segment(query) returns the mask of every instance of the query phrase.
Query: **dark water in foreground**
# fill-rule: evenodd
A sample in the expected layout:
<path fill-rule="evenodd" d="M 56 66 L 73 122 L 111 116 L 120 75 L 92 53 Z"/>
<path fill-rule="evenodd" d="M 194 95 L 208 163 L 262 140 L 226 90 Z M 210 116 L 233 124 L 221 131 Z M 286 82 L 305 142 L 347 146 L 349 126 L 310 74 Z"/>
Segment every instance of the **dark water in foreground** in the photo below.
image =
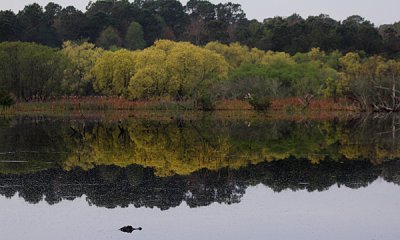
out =
<path fill-rule="evenodd" d="M 0 239 L 202 239 L 399 239 L 400 205 L 400 139 L 396 117 L 299 121 L 273 120 L 265 118 L 254 120 L 206 116 L 191 118 L 133 118 L 122 120 L 14 117 L 0 120 Z M 117 230 L 124 225 L 143 227 L 143 231 L 126 234 Z"/>

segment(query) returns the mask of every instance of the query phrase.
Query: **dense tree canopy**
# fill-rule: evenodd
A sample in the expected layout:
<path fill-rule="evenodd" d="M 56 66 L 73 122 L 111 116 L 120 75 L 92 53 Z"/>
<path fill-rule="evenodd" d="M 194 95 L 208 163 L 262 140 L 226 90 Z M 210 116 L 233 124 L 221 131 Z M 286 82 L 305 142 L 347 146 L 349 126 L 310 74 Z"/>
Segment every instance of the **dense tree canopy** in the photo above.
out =
<path fill-rule="evenodd" d="M 63 89 L 65 94 L 83 95 L 87 95 L 93 93 L 93 87 L 95 79 L 93 72 L 93 68 L 98 59 L 104 54 L 104 50 L 100 48 L 96 48 L 94 44 L 88 43 L 76 44 L 69 41 L 64 43 L 61 51 L 64 56 L 69 60 L 69 64 L 64 73 L 64 78 L 62 82 Z"/>
<path fill-rule="evenodd" d="M 286 17 L 267 18 L 262 22 L 247 19 L 245 13 L 239 4 L 229 3 L 214 4 L 206 0 L 189 0 L 185 6 L 178 0 L 101 0 L 89 2 L 85 13 L 71 6 L 64 8 L 52 2 L 43 7 L 37 4 L 30 4 L 16 14 L 11 11 L 0 11 L 0 90 L 12 95 L 19 100 L 44 99 L 51 96 L 70 95 L 102 95 L 123 97 L 131 100 L 146 99 L 162 99 L 190 101 L 201 109 L 212 109 L 214 100 L 219 98 L 246 99 L 264 109 L 272 99 L 295 97 L 307 108 L 314 98 L 331 97 L 336 101 L 340 98 L 348 98 L 363 111 L 400 111 L 399 80 L 400 23 L 376 27 L 369 21 L 357 15 L 351 16 L 343 21 L 337 21 L 324 14 L 303 18 L 296 14 Z"/>
<path fill-rule="evenodd" d="M 72 6 L 63 7 L 51 2 L 43 7 L 37 4 L 30 4 L 16 14 L 11 11 L 0 11 L 0 41 L 12 41 L 16 40 L 34 42 L 50 46 L 61 46 L 63 41 L 88 39 L 91 43 L 99 43 L 101 47 L 122 46 L 132 49 L 141 49 L 144 45 L 149 46 L 159 39 L 166 39 L 192 42 L 197 45 L 205 45 L 210 42 L 217 41 L 226 44 L 238 42 L 251 48 L 255 47 L 264 50 L 283 51 L 293 54 L 300 52 L 307 52 L 313 48 L 319 48 L 324 51 L 329 52 L 336 50 L 346 53 L 350 51 L 363 51 L 370 55 L 380 53 L 392 58 L 398 57 L 400 28 L 398 23 L 376 27 L 369 21 L 359 16 L 351 16 L 343 21 L 338 21 L 324 14 L 317 16 L 311 16 L 305 19 L 296 14 L 288 17 L 279 17 L 267 18 L 261 22 L 255 20 L 247 19 L 245 13 L 239 4 L 229 3 L 214 4 L 206 0 L 189 0 L 185 6 L 178 0 L 139 0 L 135 1 L 121 0 L 99 0 L 90 2 L 85 12 L 78 10 Z"/>
<path fill-rule="evenodd" d="M 99 37 L 98 38 L 96 43 L 98 46 L 108 50 L 111 49 L 116 49 L 120 47 L 122 47 L 122 40 L 117 30 L 112 27 L 107 27 L 106 29 L 101 32 Z"/>
<path fill-rule="evenodd" d="M 358 53 L 349 53 L 340 59 L 343 70 L 341 79 L 344 90 L 353 100 L 357 102 L 362 110 L 366 111 L 372 109 L 375 111 L 397 111 L 400 107 L 399 91 L 400 85 L 400 64 L 398 61 L 390 60 L 388 61 L 380 56 L 375 56 L 364 59 L 362 59 Z"/>
<path fill-rule="evenodd" d="M 142 27 L 139 23 L 135 22 L 132 22 L 129 26 L 127 33 L 125 37 L 125 45 L 127 49 L 134 50 L 141 49 L 145 48 L 147 44 L 146 43 L 144 39 L 144 35 Z"/>
<path fill-rule="evenodd" d="M 63 79 L 64 71 L 67 65 L 67 60 L 59 51 L 45 46 L 32 43 L 10 42 L 0 43 L 0 85 L 3 90 L 12 93 L 18 98 L 24 100 L 30 100 L 34 98 L 43 98 L 60 94 L 62 90 L 59 82 Z"/>
<path fill-rule="evenodd" d="M 1 90 L 14 95 L 16 99 L 28 101 L 64 95 L 74 95 L 83 96 L 94 95 L 117 96 L 132 100 L 165 99 L 190 102 L 197 108 L 212 111 L 214 99 L 251 99 L 250 104 L 260 100 L 260 109 L 265 110 L 271 100 L 285 98 L 296 98 L 304 107 L 308 107 L 315 98 L 332 97 L 335 101 L 343 97 L 351 101 L 363 111 L 400 111 L 400 62 L 380 56 L 370 56 L 357 52 L 350 52 L 344 55 L 337 51 L 328 53 L 318 48 L 313 48 L 309 52 L 292 55 L 284 52 L 266 51 L 234 43 L 227 45 L 217 42 L 210 42 L 205 47 L 196 46 L 188 42 L 179 42 L 168 40 L 159 40 L 153 45 L 142 50 L 121 49 L 114 45 L 108 51 L 87 42 L 77 43 L 66 41 L 60 50 L 33 43 L 13 42 L 4 42 L 0 44 L 0 74 Z"/>
<path fill-rule="evenodd" d="M 131 78 L 135 73 L 135 53 L 125 50 L 120 50 L 115 52 L 107 52 L 101 57 L 97 60 L 93 69 L 93 72 L 96 80 L 94 86 L 97 91 L 102 93 L 108 95 L 128 96 L 128 88 Z"/>

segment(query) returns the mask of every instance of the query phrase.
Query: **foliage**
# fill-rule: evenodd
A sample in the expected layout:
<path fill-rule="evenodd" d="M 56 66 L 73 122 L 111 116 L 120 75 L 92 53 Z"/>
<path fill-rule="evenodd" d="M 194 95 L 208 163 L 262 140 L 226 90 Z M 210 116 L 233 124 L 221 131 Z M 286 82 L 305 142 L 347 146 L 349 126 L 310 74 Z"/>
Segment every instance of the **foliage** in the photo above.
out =
<path fill-rule="evenodd" d="M 315 56 L 315 52 L 311 52 L 304 56 L 297 55 L 293 57 L 285 53 L 268 51 L 262 58 L 261 63 L 257 64 L 244 64 L 232 71 L 230 78 L 231 80 L 227 90 L 228 96 L 235 97 L 243 97 L 249 94 L 260 99 L 265 97 L 270 99 L 297 96 L 306 107 L 314 97 L 321 96 L 325 91 L 328 96 L 328 93 L 332 92 L 337 93 L 331 88 L 335 88 L 335 81 L 337 78 L 337 71 L 332 68 L 326 63 L 322 62 L 319 57 Z M 324 56 L 324 53 L 320 52 L 321 56 Z"/>
<path fill-rule="evenodd" d="M 109 50 L 118 48 L 122 46 L 122 40 L 117 31 L 117 30 L 112 27 L 107 27 L 106 29 L 101 32 L 99 37 L 96 42 L 97 45 L 105 49 Z"/>
<path fill-rule="evenodd" d="M 197 47 L 188 43 L 181 43 L 172 49 L 167 57 L 166 62 L 167 67 L 171 72 L 171 77 L 178 85 L 178 89 L 176 89 L 176 94 L 178 98 L 184 98 L 188 97 L 190 98 L 202 95 L 215 84 L 226 79 L 228 72 L 228 66 L 224 58 L 220 55 L 209 50 Z"/>
<path fill-rule="evenodd" d="M 0 106 L 4 107 L 2 108 L 7 108 L 13 106 L 11 105 L 15 104 L 14 100 L 11 95 L 4 92 L 1 92 L 0 90 Z"/>
<path fill-rule="evenodd" d="M 64 79 L 62 84 L 64 92 L 67 94 L 82 95 L 86 95 L 93 94 L 93 85 L 95 78 L 93 72 L 93 68 L 97 60 L 104 54 L 104 50 L 100 48 L 96 48 L 94 44 L 89 43 L 85 42 L 80 44 L 77 44 L 69 41 L 64 43 L 61 51 L 63 55 L 67 57 L 70 63 L 64 74 Z"/>
<path fill-rule="evenodd" d="M 196 104 L 198 108 L 199 109 L 205 111 L 211 111 L 215 110 L 216 106 L 216 102 L 214 97 L 209 93 L 208 94 L 204 94 L 196 99 Z"/>
<path fill-rule="evenodd" d="M 133 99 L 143 98 L 147 99 L 153 97 L 159 97 L 168 95 L 173 93 L 173 89 L 176 89 L 176 84 L 171 79 L 168 74 L 166 65 L 166 61 L 167 53 L 163 50 L 158 48 L 152 47 L 144 50 L 137 53 L 136 60 L 136 67 L 137 71 L 135 75 L 131 79 L 129 87 L 130 95 Z"/>
<path fill-rule="evenodd" d="M 128 49 L 132 50 L 143 49 L 145 48 L 147 44 L 144 39 L 144 35 L 142 27 L 139 23 L 135 22 L 132 22 L 129 27 L 126 34 L 125 39 L 125 45 Z"/>
<path fill-rule="evenodd" d="M 256 48 L 266 51 L 270 50 L 294 54 L 300 52 L 306 52 L 318 47 L 323 51 L 330 52 L 337 50 L 346 53 L 352 51 L 365 51 L 368 55 L 381 54 L 391 58 L 399 57 L 399 23 L 387 24 L 377 28 L 369 21 L 359 16 L 351 16 L 343 21 L 338 21 L 326 15 L 311 16 L 305 19 L 296 14 L 286 17 L 276 17 L 264 16 L 266 20 L 262 22 L 248 19 L 240 4 L 228 2 L 215 4 L 206 0 L 189 0 L 184 7 L 179 0 L 159 0 L 143 1 L 112 0 L 108 1 L 91 1 L 83 12 L 71 6 L 64 7 L 51 2 L 43 7 L 37 4 L 30 4 L 17 13 L 10 11 L 0 11 L 0 41 L 25 41 L 38 43 L 58 48 L 65 41 L 79 41 L 86 38 L 92 43 L 97 43 L 102 47 L 108 49 L 117 49 L 124 45 L 130 49 L 143 49 L 143 38 L 146 45 L 152 45 L 157 39 L 165 39 L 191 42 L 197 45 L 206 45 L 211 42 L 218 42 L 226 44 L 240 43 L 250 49 Z M 231 64 L 238 62 L 233 59 Z M 239 52 L 243 50 L 236 48 Z"/>
<path fill-rule="evenodd" d="M 259 111 L 266 111 L 270 108 L 271 104 L 271 102 L 269 98 L 264 96 L 254 96 L 254 97 L 250 95 L 249 98 L 249 102 L 251 106 L 252 106 L 254 110 Z"/>
<path fill-rule="evenodd" d="M 283 81 L 277 78 L 277 72 L 271 72 L 269 67 L 259 64 L 245 64 L 240 67 L 232 71 L 229 78 L 230 78 L 226 91 L 225 96 L 231 98 L 237 98 L 241 99 L 247 96 L 249 93 L 254 96 L 267 96 L 271 98 L 277 98 L 282 97 L 287 95 L 283 85 Z"/>
<path fill-rule="evenodd" d="M 361 59 L 360 55 L 356 53 L 348 53 L 340 59 L 343 70 L 341 79 L 341 83 L 347 96 L 358 104 L 361 110 L 366 111 L 387 111 L 392 112 L 400 110 L 399 91 L 400 87 L 399 83 L 400 73 L 400 62 L 392 60 L 387 60 L 381 57 L 377 56 L 370 57 L 365 59 Z"/>
<path fill-rule="evenodd" d="M 115 52 L 107 52 L 97 60 L 93 69 L 93 73 L 95 77 L 94 88 L 96 91 L 106 95 L 128 96 L 128 88 L 132 77 L 135 73 L 135 52 L 131 52 L 127 50 L 119 50 Z"/>
<path fill-rule="evenodd" d="M 222 44 L 218 42 L 209 42 L 205 47 L 205 48 L 213 51 L 225 57 L 229 64 L 231 69 L 234 69 L 239 67 L 243 64 L 257 63 L 261 61 L 262 56 L 264 55 L 264 51 L 258 51 L 258 52 L 254 49 L 250 50 L 249 48 L 238 43 L 233 43 L 229 45 Z"/>
<path fill-rule="evenodd" d="M 332 98 L 336 102 L 345 97 L 353 101 L 364 111 L 400 111 L 399 89 L 400 65 L 399 61 L 386 59 L 381 56 L 370 57 L 357 52 L 351 52 L 344 55 L 337 51 L 328 53 L 318 48 L 312 48 L 309 52 L 292 55 L 284 52 L 264 51 L 243 46 L 237 43 L 226 45 L 214 41 L 203 47 L 196 46 L 188 42 L 179 42 L 168 40 L 159 40 L 153 45 L 142 50 L 105 50 L 87 42 L 75 43 L 68 41 L 63 44 L 63 48 L 59 50 L 32 43 L 14 42 L 5 42 L 0 44 L 0 81 L 4 90 L 11 93 L 19 100 L 41 100 L 62 95 L 77 95 L 84 96 L 97 95 L 114 96 L 130 100 L 160 100 L 192 102 L 191 109 L 213 110 L 215 100 L 242 100 L 250 94 L 253 98 L 252 106 L 269 106 L 269 101 L 285 98 L 295 98 L 304 107 L 308 107 L 315 98 Z"/>
<path fill-rule="evenodd" d="M 55 49 L 33 43 L 9 42 L 0 43 L 0 67 L 1 71 L 0 80 L 0 86 L 2 86 L 3 90 L 11 93 L 19 99 L 25 100 L 29 100 L 37 98 L 44 99 L 48 97 L 61 94 L 61 82 L 67 63 L 66 58 L 59 52 Z"/>
<path fill-rule="evenodd" d="M 159 97 L 167 95 L 180 99 L 195 98 L 204 94 L 214 85 L 220 81 L 226 79 L 228 71 L 227 63 L 223 57 L 211 51 L 193 45 L 185 42 L 181 43 L 172 42 L 167 40 L 157 41 L 154 46 L 138 53 L 136 67 L 139 71 L 132 78 L 130 88 L 133 98 L 146 97 Z"/>

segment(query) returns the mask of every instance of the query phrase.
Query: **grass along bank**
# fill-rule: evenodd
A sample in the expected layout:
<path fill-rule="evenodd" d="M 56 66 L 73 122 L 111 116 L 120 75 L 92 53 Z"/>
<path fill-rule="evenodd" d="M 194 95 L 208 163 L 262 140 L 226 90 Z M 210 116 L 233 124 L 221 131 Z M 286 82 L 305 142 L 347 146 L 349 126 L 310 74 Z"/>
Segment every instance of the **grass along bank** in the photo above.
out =
<path fill-rule="evenodd" d="M 142 110 L 149 111 L 174 111 L 178 112 L 185 111 L 198 111 L 200 110 L 193 101 L 176 101 L 169 99 L 155 99 L 143 101 L 130 101 L 122 98 L 114 97 L 66 97 L 44 101 L 17 102 L 14 106 L 0 110 L 2 114 L 38 113 L 68 114 L 73 112 L 94 111 L 113 111 L 117 110 L 130 111 L 138 111 Z M 357 111 L 357 107 L 350 102 L 344 99 L 340 99 L 336 102 L 332 99 L 322 98 L 324 99 L 316 99 L 311 102 L 309 106 L 305 107 L 300 99 L 294 98 L 284 98 L 286 99 L 272 100 L 269 109 L 270 112 L 280 112 L 289 114 L 299 112 L 338 111 Z M 246 100 L 219 100 L 213 103 L 215 111 L 252 111 L 253 107 Z"/>

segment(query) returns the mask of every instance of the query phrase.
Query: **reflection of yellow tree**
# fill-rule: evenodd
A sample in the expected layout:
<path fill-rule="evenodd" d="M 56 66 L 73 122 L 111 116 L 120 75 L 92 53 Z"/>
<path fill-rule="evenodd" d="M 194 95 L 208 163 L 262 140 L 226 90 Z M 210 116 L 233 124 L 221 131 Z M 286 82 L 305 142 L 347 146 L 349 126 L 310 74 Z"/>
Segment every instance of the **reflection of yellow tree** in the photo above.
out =
<path fill-rule="evenodd" d="M 158 176 L 188 175 L 201 169 L 217 170 L 225 167 L 236 169 L 265 161 L 277 161 L 287 159 L 307 159 L 315 164 L 328 160 L 332 161 L 355 160 L 366 159 L 379 164 L 385 159 L 392 159 L 400 155 L 400 150 L 391 151 L 391 147 L 384 142 L 370 139 L 368 133 L 364 135 L 355 135 L 348 127 L 327 122 L 323 123 L 312 123 L 308 126 L 297 124 L 262 122 L 250 128 L 218 121 L 172 121 L 168 122 L 148 121 L 143 120 L 116 124 L 98 124 L 69 140 L 71 145 L 72 153 L 63 164 L 64 169 L 69 170 L 78 167 L 87 170 L 100 165 L 113 165 L 121 167 L 126 167 L 133 164 L 154 168 Z M 79 132 L 83 132 L 82 128 Z"/>
<path fill-rule="evenodd" d="M 360 142 L 356 139 L 344 139 L 343 145 L 340 150 L 340 153 L 347 159 L 366 159 L 375 164 L 380 164 L 387 160 L 392 160 L 400 157 L 400 152 L 399 148 L 392 150 L 391 147 L 385 146 L 385 144 L 376 143 L 372 142 Z"/>
<path fill-rule="evenodd" d="M 284 136 L 280 134 L 271 134 L 273 126 L 266 125 L 259 131 L 270 136 L 259 142 L 250 141 L 250 139 L 244 140 L 248 142 L 253 142 L 252 146 L 248 146 L 239 150 L 238 149 L 239 155 L 249 156 L 253 158 L 252 162 L 256 162 L 257 157 L 263 161 L 274 161 L 287 159 L 291 157 L 298 159 L 306 159 L 316 164 L 326 159 L 334 160 L 336 161 L 341 158 L 336 148 L 336 145 L 339 140 L 337 137 L 336 132 L 329 123 L 321 123 L 314 126 L 307 126 L 300 124 L 291 127 L 288 134 Z M 275 127 L 280 131 L 285 131 L 285 123 L 280 126 Z M 239 145 L 245 145 L 245 143 Z"/>
<path fill-rule="evenodd" d="M 191 120 L 178 119 L 174 120 L 143 120 L 133 119 L 122 122 L 105 123 L 101 122 L 58 122 L 50 125 L 46 122 L 28 125 L 24 121 L 22 126 L 18 122 L 10 124 L 3 124 L 0 129 L 0 145 L 3 152 L 15 151 L 12 155 L 0 154 L 0 169 L 0 173 L 24 173 L 40 171 L 61 165 L 68 171 L 77 167 L 86 170 L 102 165 L 112 165 L 124 167 L 134 164 L 155 169 L 158 176 L 187 175 L 202 169 L 217 170 L 223 168 L 236 169 L 266 161 L 307 159 L 315 164 L 325 161 L 364 160 L 377 164 L 400 157 L 399 139 L 395 124 L 399 118 L 369 119 L 363 121 L 341 122 L 310 122 L 298 123 L 260 119 L 246 124 L 237 120 L 224 120 L 210 116 L 202 120 L 195 118 Z M 10 159 L 21 161 L 20 163 L 6 163 Z M 28 150 L 33 152 L 21 152 Z"/>
<path fill-rule="evenodd" d="M 346 159 L 365 159 L 375 164 L 380 164 L 387 160 L 392 160 L 400 158 L 400 150 L 398 142 L 396 139 L 397 132 L 395 128 L 395 118 L 389 118 L 385 118 L 380 120 L 379 119 L 372 121 L 373 120 L 364 121 L 357 127 L 347 127 L 341 129 L 340 134 L 341 147 L 339 151 Z"/>
<path fill-rule="evenodd" d="M 201 131 L 194 125 L 182 128 L 172 125 L 145 125 L 132 123 L 125 126 L 113 127 L 108 127 L 99 125 L 90 132 L 84 140 L 89 143 L 81 144 L 81 148 L 74 152 L 64 164 L 64 169 L 71 169 L 75 167 L 79 167 L 86 170 L 92 168 L 97 165 L 113 165 L 124 167 L 133 164 L 138 164 L 147 167 L 151 167 L 156 169 L 158 175 L 163 176 L 177 174 L 182 175 L 186 175 L 203 168 L 205 168 L 213 170 L 228 166 L 235 167 L 225 160 L 229 150 L 226 137 L 220 135 L 212 138 L 208 135 Z"/>

